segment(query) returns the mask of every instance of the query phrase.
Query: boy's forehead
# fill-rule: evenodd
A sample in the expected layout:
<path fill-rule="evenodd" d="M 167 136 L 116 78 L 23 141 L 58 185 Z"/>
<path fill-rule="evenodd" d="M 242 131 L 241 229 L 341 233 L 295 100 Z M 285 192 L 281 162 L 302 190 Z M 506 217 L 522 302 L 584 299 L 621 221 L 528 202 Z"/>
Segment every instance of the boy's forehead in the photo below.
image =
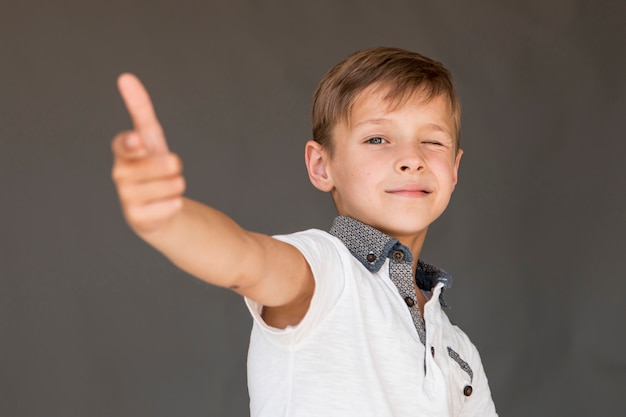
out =
<path fill-rule="evenodd" d="M 442 94 L 432 97 L 428 92 L 423 89 L 418 89 L 403 91 L 399 94 L 391 94 L 395 91 L 387 86 L 372 85 L 365 89 L 355 97 L 343 119 L 338 122 L 343 123 L 350 127 L 354 127 L 362 122 L 364 116 L 374 121 L 378 116 L 382 119 L 384 115 L 394 111 L 406 105 L 421 107 L 439 98 L 444 98 L 446 105 L 444 108 L 442 116 L 445 118 L 452 118 L 452 107 L 449 99 Z"/>

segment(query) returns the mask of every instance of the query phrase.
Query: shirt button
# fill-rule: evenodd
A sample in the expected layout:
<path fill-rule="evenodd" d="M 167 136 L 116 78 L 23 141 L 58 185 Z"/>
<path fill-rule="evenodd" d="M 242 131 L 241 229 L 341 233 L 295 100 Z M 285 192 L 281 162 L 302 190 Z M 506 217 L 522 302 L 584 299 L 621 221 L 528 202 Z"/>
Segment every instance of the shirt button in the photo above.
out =
<path fill-rule="evenodd" d="M 415 305 L 415 301 L 410 297 L 406 297 L 405 300 L 405 304 L 406 302 L 407 306 L 412 307 Z"/>
<path fill-rule="evenodd" d="M 404 258 L 404 253 L 401 251 L 395 251 L 393 254 L 393 258 L 396 260 L 403 260 Z"/>
<path fill-rule="evenodd" d="M 468 385 L 464 387 L 463 391 L 464 395 L 468 397 L 472 395 L 473 390 L 472 386 Z"/>
<path fill-rule="evenodd" d="M 375 254 L 371 253 L 366 256 L 366 260 L 371 263 L 375 261 L 377 257 L 376 256 Z"/>

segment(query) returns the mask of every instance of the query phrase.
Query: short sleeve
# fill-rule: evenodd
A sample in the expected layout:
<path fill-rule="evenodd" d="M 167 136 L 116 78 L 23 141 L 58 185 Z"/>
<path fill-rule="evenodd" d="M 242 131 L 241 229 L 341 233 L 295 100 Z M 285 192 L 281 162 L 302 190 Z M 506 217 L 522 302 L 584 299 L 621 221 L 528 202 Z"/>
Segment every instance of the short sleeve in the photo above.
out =
<path fill-rule="evenodd" d="M 261 316 L 263 306 L 255 301 L 245 297 L 245 302 L 259 330 L 264 334 L 278 343 L 292 343 L 301 341 L 316 328 L 333 309 L 343 290 L 345 283 L 345 276 L 346 254 L 350 256 L 340 241 L 327 233 L 320 230 L 312 229 L 306 231 L 285 235 L 274 236 L 274 238 L 296 247 L 303 255 L 311 268 L 315 282 L 314 293 L 308 310 L 305 316 L 298 325 L 280 329 L 269 326 L 263 320 Z"/>

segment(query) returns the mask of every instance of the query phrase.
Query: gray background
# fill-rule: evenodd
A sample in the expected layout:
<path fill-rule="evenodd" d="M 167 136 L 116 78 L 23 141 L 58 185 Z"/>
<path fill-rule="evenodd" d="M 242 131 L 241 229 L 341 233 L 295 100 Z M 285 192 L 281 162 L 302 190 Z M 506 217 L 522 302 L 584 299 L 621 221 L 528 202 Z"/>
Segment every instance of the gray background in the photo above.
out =
<path fill-rule="evenodd" d="M 464 106 L 463 146 L 465 150 L 458 189 L 445 215 L 432 226 L 422 258 L 446 268 L 456 279 L 449 294 L 451 318 L 463 327 L 480 349 L 501 416 L 620 416 L 626 413 L 623 397 L 626 387 L 624 273 L 626 123 L 626 3 L 618 1 L 533 0 L 529 1 L 254 1 L 132 0 L 84 1 L 0 1 L 0 416 L 245 416 L 249 411 L 244 366 L 251 321 L 239 297 L 181 273 L 132 234 L 122 219 L 110 177 L 110 137 L 131 125 L 115 87 L 115 77 L 122 71 L 136 72 L 148 86 L 172 147 L 185 161 L 188 195 L 219 208 L 250 229 L 273 234 L 313 227 L 327 228 L 335 213 L 329 197 L 309 185 L 303 161 L 303 146 L 310 134 L 310 97 L 324 71 L 354 50 L 383 44 L 417 50 L 445 62 L 453 72 Z"/>

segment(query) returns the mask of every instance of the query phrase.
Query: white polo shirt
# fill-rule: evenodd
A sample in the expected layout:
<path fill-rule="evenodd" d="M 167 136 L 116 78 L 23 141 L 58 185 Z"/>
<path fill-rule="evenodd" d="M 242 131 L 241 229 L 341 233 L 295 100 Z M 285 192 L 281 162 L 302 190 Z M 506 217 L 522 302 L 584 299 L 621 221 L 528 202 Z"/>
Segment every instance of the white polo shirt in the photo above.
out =
<path fill-rule="evenodd" d="M 424 318 L 409 311 L 410 301 L 401 295 L 390 275 L 390 267 L 401 257 L 393 255 L 400 250 L 408 256 L 402 261 L 410 263 L 410 252 L 396 240 L 353 219 L 338 216 L 331 230 L 337 237 L 319 230 L 310 230 L 276 238 L 293 245 L 302 252 L 312 269 L 316 284 L 309 311 L 297 326 L 280 329 L 269 327 L 261 318 L 262 306 L 248 299 L 246 301 L 254 319 L 248 357 L 248 382 L 250 398 L 251 416 L 371 417 L 396 416 L 473 416 L 488 417 L 497 415 L 477 349 L 457 326 L 452 325 L 442 309 L 440 296 L 449 276 L 439 269 L 420 263 L 422 276 L 416 280 L 429 299 L 424 308 Z"/>

